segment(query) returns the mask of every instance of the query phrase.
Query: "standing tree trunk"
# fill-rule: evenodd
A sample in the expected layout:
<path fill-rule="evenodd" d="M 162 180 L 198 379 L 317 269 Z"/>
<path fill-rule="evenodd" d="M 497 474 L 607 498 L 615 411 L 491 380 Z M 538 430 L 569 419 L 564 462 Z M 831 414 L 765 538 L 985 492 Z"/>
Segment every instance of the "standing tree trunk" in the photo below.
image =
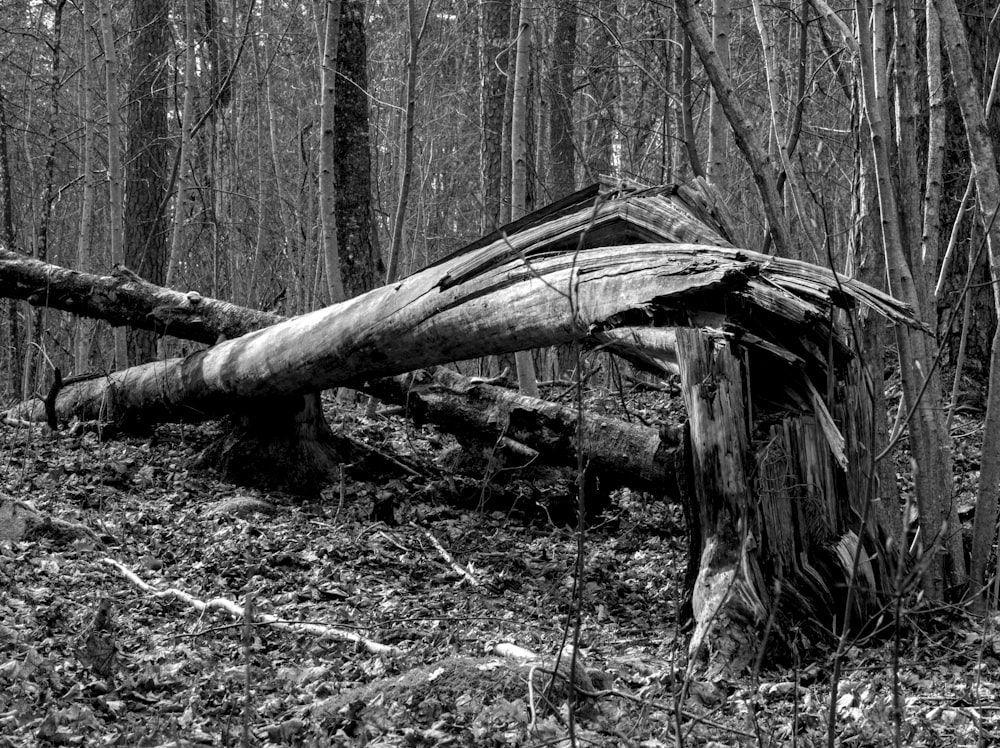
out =
<path fill-rule="evenodd" d="M 406 95 L 403 152 L 399 192 L 392 225 L 392 233 L 386 283 L 391 283 L 396 279 L 403 237 L 405 215 L 412 173 L 413 150 L 415 122 L 417 70 L 419 46 L 423 36 L 433 1 L 428 0 L 422 19 L 418 25 L 416 15 L 415 0 L 408 0 L 407 9 L 408 31 L 408 44 L 407 75 L 405 87 Z"/>
<path fill-rule="evenodd" d="M 779 78 L 776 46 L 768 29 L 763 13 L 762 5 L 759 0 L 752 0 L 754 15 L 761 40 L 770 115 L 769 140 L 771 153 L 776 153 L 782 167 L 776 186 L 779 198 L 782 196 L 786 179 L 790 184 L 790 200 L 784 204 L 795 207 L 794 214 L 799 216 L 800 235 L 805 236 L 807 230 L 803 212 L 800 208 L 800 196 L 806 193 L 801 187 L 791 159 L 789 146 L 792 141 L 790 130 L 783 125 L 781 96 L 778 90 Z"/>
<path fill-rule="evenodd" d="M 896 335 L 905 401 L 914 412 L 910 427 L 915 469 L 914 484 L 923 533 L 924 552 L 934 556 L 923 577 L 925 590 L 934 600 L 944 599 L 946 587 L 960 588 L 966 581 L 966 568 L 954 495 L 949 445 L 940 404 L 941 392 L 924 386 L 925 377 L 932 372 L 934 358 L 930 350 L 928 335 L 897 327 Z M 889 127 L 887 115 L 886 47 L 884 7 L 878 4 L 870 10 L 865 0 L 857 0 L 863 94 L 873 156 L 890 290 L 896 296 L 920 310 L 920 298 L 904 246 L 889 150 Z"/>
<path fill-rule="evenodd" d="M 206 52 L 203 58 L 208 75 L 210 103 L 208 107 L 207 120 L 210 128 L 207 160 L 208 166 L 203 188 L 210 236 L 210 255 L 209 260 L 212 294 L 221 295 L 225 279 L 223 263 L 229 224 L 225 220 L 225 214 L 229 199 L 227 193 L 228 186 L 223 157 L 223 148 L 226 141 L 226 111 L 232 99 L 232 88 L 225 69 L 230 63 L 227 49 L 224 22 L 225 14 L 220 14 L 216 0 L 205 0 L 204 9 L 205 28 L 204 41 Z"/>
<path fill-rule="evenodd" d="M 45 160 L 43 193 L 41 197 L 41 215 L 39 216 L 34 256 L 43 261 L 48 260 L 49 230 L 53 204 L 56 198 L 55 175 L 57 140 L 57 131 L 60 110 L 59 99 L 61 85 L 62 21 L 66 0 L 57 0 L 53 7 L 52 33 L 53 39 L 51 46 L 52 56 L 50 72 L 50 91 L 48 134 L 48 149 Z M 46 325 L 46 307 L 41 307 L 30 316 L 26 336 L 30 343 L 25 355 L 22 385 L 22 397 L 29 397 L 35 387 L 41 384 L 40 377 L 36 377 L 42 353 L 42 338 Z"/>
<path fill-rule="evenodd" d="M 296 258 L 300 244 L 296 237 L 295 219 L 290 216 L 286 204 L 291 205 L 292 201 L 281 177 L 282 171 L 278 164 L 281 152 L 278 137 L 278 114 L 272 87 L 272 75 L 262 75 L 265 108 L 267 115 L 268 177 L 270 181 L 269 197 L 272 202 L 277 219 L 277 248 L 282 256 L 286 258 L 288 273 L 291 277 L 291 289 L 281 289 L 287 291 L 286 308 L 294 314 L 300 310 L 305 295 L 302 289 L 302 276 L 296 263 Z M 265 32 L 262 36 L 262 59 L 271 60 L 272 12 L 265 1 L 261 9 L 262 24 Z M 272 299 L 279 293 L 272 288 Z"/>
<path fill-rule="evenodd" d="M 171 238 L 165 284 L 168 288 L 175 285 L 176 269 L 182 257 L 186 206 L 186 176 L 192 132 L 194 98 L 196 87 L 196 41 L 194 7 L 193 0 L 184 0 L 185 56 L 184 79 L 184 93 L 180 125 L 180 145 L 177 157 L 177 170 Z"/>
<path fill-rule="evenodd" d="M 942 34 L 951 64 L 956 96 L 959 101 L 969 146 L 982 220 L 988 231 L 987 237 L 990 253 L 990 272 L 996 306 L 1000 310 L 1000 197 L 1000 178 L 993 144 L 977 90 L 965 31 L 954 0 L 934 0 L 941 22 Z M 1000 442 L 1000 324 L 992 341 L 989 390 L 983 441 L 984 446 L 975 520 L 972 552 L 971 595 L 979 595 L 985 586 L 986 567 L 996 532 L 998 497 L 1000 490 L 1000 458 L 995 449 L 986 448 Z M 984 595 L 978 602 L 979 611 L 985 613 L 986 608 Z"/>
<path fill-rule="evenodd" d="M 620 163 L 615 151 L 616 131 L 620 125 L 617 115 L 619 104 L 618 65 L 617 10 L 617 0 L 597 0 L 597 22 L 593 31 L 589 69 L 593 93 L 593 109 L 590 114 L 592 123 L 585 153 L 587 160 L 585 165 L 591 181 L 596 181 L 602 177 L 616 177 Z"/>
<path fill-rule="evenodd" d="M 90 41 L 91 26 L 89 8 L 91 0 L 83 0 L 80 5 L 81 17 L 81 52 L 83 61 L 80 73 L 79 92 L 80 110 L 83 117 L 84 136 L 81 175 L 83 186 L 81 201 L 79 234 L 77 247 L 76 268 L 86 272 L 90 265 L 90 247 L 92 236 L 95 192 L 94 183 L 94 148 L 95 136 L 92 55 Z M 81 375 L 88 370 L 88 361 L 93 335 L 93 331 L 89 322 L 81 319 L 76 321 L 74 340 L 74 374 Z"/>
<path fill-rule="evenodd" d="M 858 139 L 855 149 L 855 185 L 853 189 L 852 222 L 853 229 L 848 239 L 848 274 L 874 287 L 885 290 L 886 280 L 885 256 L 878 242 L 880 221 L 877 188 L 875 184 L 870 148 L 864 148 L 868 138 L 867 123 L 858 113 L 854 115 L 854 129 Z M 887 446 L 889 434 L 888 414 L 885 393 L 885 375 L 887 330 L 884 318 L 863 309 L 857 312 L 862 341 L 861 348 L 862 363 L 867 369 L 867 377 L 863 382 L 866 390 L 860 394 L 868 398 L 874 423 L 874 454 L 881 453 Z M 875 497 L 887 507 L 899 507 L 900 494 L 894 461 L 890 458 L 879 460 L 875 466 L 877 478 Z M 898 519 L 891 527 L 894 539 L 900 537 L 901 524 Z"/>
<path fill-rule="evenodd" d="M 577 14 L 574 9 L 561 3 L 557 8 L 553 35 L 548 85 L 549 113 L 549 189 L 551 200 L 558 200 L 576 190 L 575 176 L 576 156 L 573 119 L 574 74 L 577 31 Z"/>
<path fill-rule="evenodd" d="M 931 292 L 930 302 L 933 309 L 937 301 L 935 287 L 941 237 L 941 207 L 943 188 L 943 168 L 946 149 L 946 118 L 945 89 L 942 72 L 942 65 L 940 21 L 933 3 L 926 3 L 926 70 L 929 104 L 921 250 L 923 271 L 928 275 L 926 282 Z"/>
<path fill-rule="evenodd" d="M 512 186 L 511 195 L 512 219 L 517 220 L 527 213 L 528 171 L 528 128 L 532 125 L 528 121 L 527 111 L 528 83 L 530 72 L 530 41 L 532 33 L 531 0 L 521 0 L 516 50 L 515 75 L 511 125 L 511 152 Z M 538 388 L 533 358 L 530 351 L 520 350 L 514 353 L 520 393 L 533 397 L 538 397 Z"/>
<path fill-rule="evenodd" d="M 167 173 L 167 131 L 166 122 L 167 82 L 165 73 L 168 37 L 168 0 L 133 0 L 132 26 L 134 34 L 131 51 L 126 168 L 126 195 L 124 225 L 124 260 L 130 269 L 154 283 L 162 285 L 165 280 L 168 262 L 168 249 L 166 224 L 160 209 L 166 191 Z M 155 337 L 144 331 L 130 331 L 127 336 L 129 360 L 135 363 L 152 360 L 156 354 Z"/>
<path fill-rule="evenodd" d="M 318 185 L 321 223 L 321 253 L 325 275 L 328 303 L 335 303 L 344 299 L 345 295 L 339 260 L 335 177 L 336 163 L 335 122 L 336 82 L 340 25 L 342 6 L 341 0 L 326 0 L 322 7 L 324 13 L 320 20 L 323 32 L 320 37 L 322 45 L 319 51 L 321 58 L 320 137 L 320 161 Z"/>
<path fill-rule="evenodd" d="M 335 158 L 334 162 L 338 259 L 345 296 L 350 298 L 382 284 L 385 270 L 380 253 L 373 217 L 371 172 L 371 149 L 367 41 L 365 27 L 366 0 L 344 0 L 341 4 L 340 35 L 337 57 L 337 76 L 341 83 L 336 87 L 335 115 Z"/>
<path fill-rule="evenodd" d="M 479 7 L 479 65 L 481 81 L 481 118 L 480 173 L 482 177 L 482 192 L 483 208 L 481 232 L 485 236 L 503 223 L 502 160 L 507 71 L 509 55 L 508 48 L 511 5 L 510 0 L 481 0 Z"/>
<path fill-rule="evenodd" d="M 710 88 L 709 105 L 709 132 L 708 151 L 706 161 L 706 178 L 712 183 L 721 188 L 725 178 L 725 164 L 727 157 L 728 124 L 714 88 Z M 715 50 L 721 67 L 728 75 L 730 70 L 730 42 L 729 38 L 732 24 L 732 12 L 729 0 L 714 0 L 712 14 L 712 32 Z"/>
<path fill-rule="evenodd" d="M 109 188 L 109 246 L 112 265 L 125 266 L 124 240 L 122 150 L 121 143 L 121 117 L 118 90 L 119 67 L 115 38 L 111 0 L 99 0 L 101 17 L 101 27 L 105 65 L 105 80 L 108 127 L 107 135 L 108 147 L 107 157 Z M 121 369 L 127 367 L 129 363 L 125 328 L 115 328 L 113 332 L 115 359 L 113 368 Z"/>
<path fill-rule="evenodd" d="M 549 195 L 552 201 L 558 200 L 576 191 L 576 149 L 573 114 L 574 82 L 578 12 L 567 4 L 561 3 L 556 8 L 548 79 L 549 119 L 548 153 Z M 575 345 L 556 347 L 556 379 L 564 373 L 573 371 L 577 364 L 577 349 Z"/>
<path fill-rule="evenodd" d="M 692 44 L 691 39 L 685 32 L 681 46 L 681 55 L 680 64 L 677 69 L 678 86 L 681 99 L 677 114 L 678 128 L 682 138 L 689 165 L 693 176 L 698 177 L 705 177 L 705 172 L 697 148 L 693 117 L 692 70 Z"/>
<path fill-rule="evenodd" d="M 15 236 L 13 214 L 13 194 L 11 180 L 8 138 L 9 126 L 7 120 L 4 84 L 0 81 L 0 243 L 5 249 L 13 250 L 15 245 Z M 24 356 L 20 330 L 20 313 L 19 304 L 13 300 L 7 300 L 4 311 L 4 355 L 5 379 L 9 394 L 19 392 Z"/>

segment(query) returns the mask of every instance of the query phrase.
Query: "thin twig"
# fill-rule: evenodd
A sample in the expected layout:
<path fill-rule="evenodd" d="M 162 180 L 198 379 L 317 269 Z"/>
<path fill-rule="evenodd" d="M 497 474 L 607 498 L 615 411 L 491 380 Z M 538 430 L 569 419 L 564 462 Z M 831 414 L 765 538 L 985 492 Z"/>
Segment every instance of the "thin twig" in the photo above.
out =
<path fill-rule="evenodd" d="M 420 528 L 414 523 L 410 524 L 422 530 L 440 554 L 450 566 L 464 578 L 473 586 L 480 586 L 479 580 L 475 577 L 470 569 L 455 561 L 449 553 L 429 530 L 424 528 Z"/>
<path fill-rule="evenodd" d="M 134 585 L 156 598 L 173 598 L 185 603 L 203 613 L 212 609 L 219 609 L 236 618 L 242 618 L 245 614 L 244 608 L 225 598 L 214 598 L 207 601 L 203 601 L 177 588 L 158 589 L 144 581 L 120 562 L 105 557 L 102 562 L 114 568 Z M 398 648 L 373 641 L 353 632 L 347 631 L 326 625 L 284 621 L 272 615 L 260 613 L 256 617 L 258 623 L 264 623 L 280 630 L 309 634 L 357 643 L 373 654 L 394 655 L 401 654 Z"/>

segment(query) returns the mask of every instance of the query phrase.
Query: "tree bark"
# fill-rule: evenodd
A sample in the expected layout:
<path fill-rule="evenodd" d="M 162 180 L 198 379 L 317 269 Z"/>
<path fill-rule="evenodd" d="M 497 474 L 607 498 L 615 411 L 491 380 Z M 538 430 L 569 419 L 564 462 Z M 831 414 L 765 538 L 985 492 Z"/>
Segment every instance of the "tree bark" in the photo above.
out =
<path fill-rule="evenodd" d="M 922 267 L 928 277 L 926 281 L 930 294 L 932 306 L 936 306 L 937 298 L 935 284 L 940 252 L 941 218 L 941 207 L 943 191 L 943 168 L 946 149 L 946 114 L 945 93 L 942 66 L 940 20 L 933 3 L 928 3 L 925 11 L 926 27 L 926 69 L 928 92 L 928 120 L 922 232 Z"/>
<path fill-rule="evenodd" d="M 184 76 L 184 92 L 180 124 L 180 141 L 177 171 L 170 247 L 164 285 L 169 288 L 174 286 L 177 266 L 181 258 L 187 198 L 186 192 L 188 160 L 192 133 L 196 84 L 196 37 L 194 7 L 193 0 L 184 0 L 185 55 Z"/>
<path fill-rule="evenodd" d="M 481 82 L 481 124 L 480 171 L 482 178 L 482 197 L 483 203 L 482 234 L 487 234 L 503 223 L 502 216 L 503 195 L 502 184 L 502 164 L 504 121 L 504 103 L 506 96 L 506 81 L 509 55 L 508 48 L 509 39 L 508 35 L 511 4 L 510 0 L 479 0 L 479 62 Z"/>
<path fill-rule="evenodd" d="M 992 140 L 989 134 L 987 117 L 982 108 L 975 84 L 966 35 L 954 0 L 934 0 L 941 22 L 942 34 L 949 56 L 971 156 L 982 220 L 987 229 L 990 254 L 990 271 L 996 307 L 1000 309 L 1000 213 L 1000 178 Z M 974 527 L 971 582 L 970 594 L 979 597 L 985 584 L 986 565 L 996 532 L 998 497 L 1000 490 L 1000 460 L 994 450 L 984 450 Z M 992 342 L 986 422 L 983 440 L 984 445 L 993 445 L 1000 437 L 1000 325 Z M 985 613 L 985 596 L 977 601 L 980 612 Z"/>
<path fill-rule="evenodd" d="M 102 41 L 104 49 L 106 102 L 108 115 L 107 144 L 109 248 L 112 265 L 125 266 L 124 248 L 123 187 L 121 134 L 121 118 L 118 89 L 119 67 L 113 23 L 112 0 L 99 0 Z M 126 368 L 129 364 L 125 328 L 116 328 L 113 333 L 116 368 Z"/>
<path fill-rule="evenodd" d="M 80 72 L 79 104 L 83 119 L 84 137 L 82 148 L 81 178 L 83 185 L 80 211 L 79 234 L 75 264 L 78 269 L 87 270 L 90 264 L 90 247 L 93 235 L 93 222 L 95 197 L 94 160 L 95 135 L 93 66 L 90 39 L 91 31 L 90 0 L 80 2 L 81 24 L 81 50 L 83 61 Z M 89 323 L 79 319 L 75 325 L 73 347 L 74 373 L 79 374 L 86 370 L 92 343 L 93 333 Z"/>
<path fill-rule="evenodd" d="M 338 0 L 327 0 L 323 5 L 322 28 L 320 121 L 320 164 L 318 185 L 322 231 L 321 248 L 328 301 L 334 303 L 343 300 L 345 295 L 339 259 L 335 178 L 335 120 L 336 82 L 340 23 L 342 3 Z"/>
<path fill-rule="evenodd" d="M 0 245 L 9 248 L 15 246 L 13 199 L 8 140 L 9 125 L 7 119 L 6 95 L 3 83 L 0 81 Z M 10 392 L 18 392 L 24 359 L 20 328 L 20 306 L 13 300 L 9 300 L 5 306 L 3 327 L 4 335 L 3 343 L 6 354 L 3 361 L 6 384 Z"/>
<path fill-rule="evenodd" d="M 590 48 L 589 76 L 591 80 L 592 100 L 587 148 L 584 153 L 586 157 L 585 167 L 590 179 L 594 181 L 604 178 L 616 178 L 620 176 L 615 151 L 616 129 L 622 126 L 617 113 L 620 105 L 618 48 L 620 44 L 617 34 L 617 19 L 619 11 L 616 0 L 598 0 L 596 4 L 596 15 Z"/>
<path fill-rule="evenodd" d="M 715 89 L 711 87 L 709 103 L 709 137 L 706 161 L 706 178 L 715 185 L 721 188 L 725 183 L 725 164 L 727 156 L 728 125 Z M 730 71 L 730 35 L 732 24 L 732 11 L 729 0 L 713 0 L 712 15 L 712 32 L 714 48 L 718 56 L 721 69 L 728 75 Z"/>
<path fill-rule="evenodd" d="M 528 212 L 527 201 L 529 176 L 528 169 L 528 131 L 532 124 L 528 120 L 527 108 L 528 102 L 528 84 L 530 72 L 530 41 L 532 33 L 531 0 L 521 0 L 517 38 L 511 123 L 511 217 L 515 222 Z M 515 363 L 519 388 L 522 393 L 537 398 L 539 394 L 533 358 L 529 350 L 516 350 Z"/>
<path fill-rule="evenodd" d="M 167 130 L 166 117 L 167 85 L 165 72 L 168 37 L 168 4 L 166 0 L 133 0 L 132 27 L 135 33 L 130 64 L 130 92 L 127 110 L 128 116 L 127 152 L 125 162 L 126 191 L 123 246 L 125 264 L 132 270 L 160 285 L 165 281 L 168 262 L 167 228 L 160 209 L 166 189 L 167 173 Z M 135 363 L 149 361 L 156 356 L 155 338 L 138 331 L 131 331 L 127 334 L 130 362 Z"/>
<path fill-rule="evenodd" d="M 147 420 L 204 420 L 263 398 L 287 397 L 466 358 L 582 339 L 640 351 L 650 345 L 632 331 L 643 330 L 651 318 L 659 324 L 725 326 L 729 333 L 775 357 L 777 366 L 796 360 L 806 371 L 825 370 L 829 333 L 826 307 L 845 294 L 902 322 L 909 320 L 905 308 L 881 293 L 843 277 L 838 283 L 825 269 L 745 251 L 684 244 L 648 244 L 541 252 L 537 255 L 507 239 L 442 262 L 393 285 L 177 359 L 142 366 L 64 388 L 56 402 L 60 418 L 106 416 Z M 0 267 L 0 286 L 5 294 L 32 295 L 37 304 L 53 299 L 54 293 L 15 280 L 25 261 L 7 252 Z M 792 375 L 770 394 L 786 391 L 793 400 L 803 401 L 804 378 Z M 574 311 L 567 308 L 563 289 L 573 286 L 579 298 Z"/>
<path fill-rule="evenodd" d="M 36 258 L 45 261 L 48 257 L 49 232 L 54 202 L 56 198 L 55 176 L 56 152 L 58 147 L 57 128 L 60 114 L 59 95 L 61 85 L 62 29 L 65 0 L 58 0 L 53 5 L 53 12 L 49 95 L 48 149 L 45 156 L 44 180 L 34 253 Z M 41 368 L 42 336 L 46 328 L 46 315 L 44 309 L 37 309 L 28 319 L 26 338 L 29 342 L 25 356 L 22 383 L 22 397 L 30 397 L 35 388 L 40 386 L 42 378 L 37 370 Z"/>
<path fill-rule="evenodd" d="M 337 75 L 341 83 L 337 88 L 335 107 L 335 169 L 338 257 L 345 294 L 348 299 L 382 284 L 385 272 L 374 222 L 371 149 L 367 37 L 365 27 L 367 0 L 343 0 L 340 23 L 340 40 L 338 48 Z"/>
<path fill-rule="evenodd" d="M 870 150 L 863 147 L 868 138 L 867 123 L 858 112 L 854 127 L 858 140 L 856 149 L 855 184 L 853 191 L 852 218 L 853 229 L 849 237 L 848 254 L 848 275 L 881 290 L 885 290 L 886 280 L 885 255 L 878 241 L 880 221 L 877 190 L 875 183 Z M 887 331 L 884 318 L 867 310 L 860 310 L 857 316 L 861 333 L 861 360 L 867 370 L 864 391 L 874 422 L 875 438 L 873 454 L 881 453 L 888 443 L 889 427 L 885 391 L 885 376 Z M 898 507 L 900 502 L 900 493 L 894 460 L 891 453 L 874 467 L 877 475 L 874 497 L 887 506 Z M 893 537 L 900 538 L 902 526 L 897 514 L 896 522 L 891 527 Z"/>
<path fill-rule="evenodd" d="M 692 71 L 692 44 L 690 36 L 685 33 L 682 43 L 681 56 L 681 63 L 677 70 L 678 84 L 681 94 L 681 100 L 678 110 L 678 129 L 681 135 L 691 171 L 694 177 L 703 177 L 705 173 L 698 153 L 693 120 Z"/>
<path fill-rule="evenodd" d="M 573 86 L 577 31 L 577 15 L 574 9 L 561 4 L 557 8 L 552 44 L 548 86 L 549 94 L 549 190 L 551 198 L 555 200 L 570 194 L 575 190 L 576 145 L 574 141 L 573 112 Z"/>

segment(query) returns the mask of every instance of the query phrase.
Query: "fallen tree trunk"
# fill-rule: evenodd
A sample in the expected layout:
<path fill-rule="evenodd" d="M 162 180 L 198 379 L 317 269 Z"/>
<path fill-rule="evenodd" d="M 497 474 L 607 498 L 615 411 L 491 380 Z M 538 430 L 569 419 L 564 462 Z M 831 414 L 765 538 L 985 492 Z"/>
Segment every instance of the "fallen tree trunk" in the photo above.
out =
<path fill-rule="evenodd" d="M 829 309 L 832 304 L 864 303 L 896 321 L 911 322 L 906 307 L 878 291 L 806 264 L 738 250 L 692 245 L 649 244 L 498 258 L 489 246 L 480 258 L 462 256 L 340 304 L 279 323 L 182 358 L 156 362 L 66 386 L 56 400 L 57 416 L 145 421 L 178 420 L 198 421 L 223 415 L 262 399 L 290 397 L 467 358 L 587 339 L 624 352 L 641 351 L 628 336 L 612 338 L 616 330 L 662 326 L 723 327 L 731 340 L 788 363 L 795 377 L 770 388 L 769 396 L 809 403 L 806 381 L 812 376 L 824 382 L 830 336 Z"/>
<path fill-rule="evenodd" d="M 152 284 L 130 273 L 100 276 L 69 270 L 0 249 L 0 293 L 82 315 L 147 329 L 198 342 L 210 343 L 274 325 L 287 318 L 191 293 L 184 293 Z M 576 409 L 520 395 L 504 388 L 470 380 L 444 368 L 426 373 L 378 379 L 363 383 L 359 388 L 386 401 L 406 406 L 412 418 L 436 423 L 446 431 L 470 439 L 494 441 L 505 435 L 539 452 L 546 463 L 576 466 Z M 350 446 L 329 432 L 317 409 L 318 399 L 307 395 L 304 400 L 282 400 L 254 404 L 255 419 L 242 418 L 229 435 L 211 448 L 207 459 L 234 482 L 267 485 L 269 480 L 254 468 L 288 460 L 269 454 L 291 440 L 310 445 L 311 455 L 299 455 L 291 471 L 281 471 L 281 488 L 305 487 L 313 490 L 322 477 L 325 445 L 335 442 L 334 455 L 355 462 Z M 605 482 L 661 495 L 677 496 L 674 460 L 679 443 L 676 431 L 661 431 L 585 412 L 582 450 L 585 459 Z M 673 335 L 662 330 L 664 345 L 669 345 Z M 646 366 L 669 363 L 650 357 Z M 293 431 L 282 439 L 282 427 Z"/>
<path fill-rule="evenodd" d="M 0 296 L 25 300 L 32 304 L 106 321 L 114 326 L 129 326 L 211 345 L 219 340 L 239 337 L 250 331 L 273 325 L 286 319 L 280 315 L 251 309 L 220 300 L 203 297 L 197 292 L 184 293 L 150 283 L 126 269 L 117 269 L 108 277 L 59 267 L 0 247 Z"/>
<path fill-rule="evenodd" d="M 367 384 L 364 390 L 383 400 L 404 405 L 408 416 L 417 422 L 429 421 L 464 440 L 491 441 L 506 437 L 537 451 L 544 462 L 574 467 L 577 461 L 577 447 L 581 451 L 585 464 L 610 487 L 627 486 L 634 489 L 677 498 L 676 462 L 681 451 L 681 428 L 671 427 L 659 430 L 587 412 L 580 414 L 575 408 L 521 395 L 501 387 L 472 380 L 448 369 L 438 368 L 431 372 L 376 380 Z M 577 436 L 578 418 L 582 419 L 581 434 Z"/>

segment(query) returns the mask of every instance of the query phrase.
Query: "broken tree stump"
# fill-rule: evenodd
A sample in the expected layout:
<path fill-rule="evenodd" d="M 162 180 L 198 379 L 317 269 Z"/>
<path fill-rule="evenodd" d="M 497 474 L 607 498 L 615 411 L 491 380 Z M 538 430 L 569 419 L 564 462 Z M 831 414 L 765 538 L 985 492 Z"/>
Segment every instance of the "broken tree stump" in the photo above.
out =
<path fill-rule="evenodd" d="M 871 440 L 872 419 L 863 413 L 857 360 L 848 363 L 831 394 L 835 402 L 811 410 L 773 409 L 750 402 L 751 370 L 756 366 L 773 367 L 719 334 L 683 329 L 677 335 L 683 394 L 688 411 L 690 457 L 687 489 L 693 558 L 699 559 L 691 596 L 695 627 L 689 651 L 711 677 L 728 678 L 752 665 L 764 647 L 783 648 L 794 623 L 808 640 L 822 638 L 839 629 L 848 614 L 856 629 L 872 624 L 882 603 L 891 595 L 896 558 L 888 541 L 898 523 L 898 514 L 879 502 L 869 479 L 874 457 L 863 452 Z M 835 411 L 850 438 L 845 440 L 826 419 Z M 772 376 L 783 376 L 769 367 Z"/>

